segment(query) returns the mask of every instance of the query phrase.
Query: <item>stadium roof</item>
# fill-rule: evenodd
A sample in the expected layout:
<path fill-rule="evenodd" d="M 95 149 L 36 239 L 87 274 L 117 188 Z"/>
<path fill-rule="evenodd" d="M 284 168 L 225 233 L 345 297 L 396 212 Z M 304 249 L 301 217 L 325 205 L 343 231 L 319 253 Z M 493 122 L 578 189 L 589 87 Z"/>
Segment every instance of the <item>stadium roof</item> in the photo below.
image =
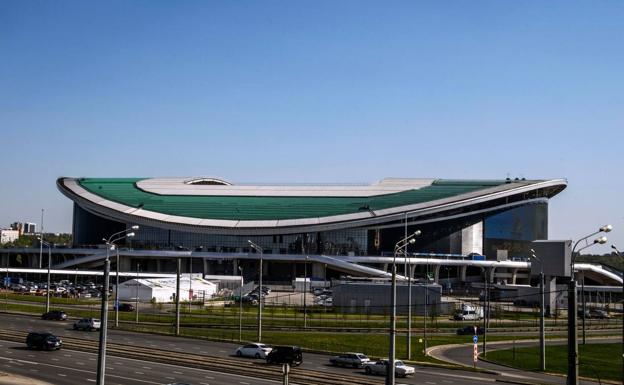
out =
<path fill-rule="evenodd" d="M 61 192 L 87 210 L 101 216 L 127 223 L 143 223 L 158 226 L 167 225 L 198 232 L 209 229 L 252 229 L 316 227 L 320 226 L 341 228 L 398 219 L 397 215 L 419 216 L 437 209 L 443 210 L 462 205 L 479 203 L 521 194 L 523 200 L 549 198 L 565 188 L 566 180 L 474 180 L 406 179 L 389 178 L 370 185 L 258 185 L 232 184 L 218 178 L 59 178 L 57 184 Z"/>

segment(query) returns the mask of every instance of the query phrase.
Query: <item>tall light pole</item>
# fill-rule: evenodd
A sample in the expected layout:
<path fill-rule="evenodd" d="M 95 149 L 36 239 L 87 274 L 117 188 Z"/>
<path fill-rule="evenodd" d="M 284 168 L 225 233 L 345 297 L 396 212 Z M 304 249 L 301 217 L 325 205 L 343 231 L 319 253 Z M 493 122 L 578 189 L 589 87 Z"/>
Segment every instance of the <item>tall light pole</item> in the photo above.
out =
<path fill-rule="evenodd" d="M 43 239 L 42 238 L 38 238 L 41 244 L 45 244 L 48 249 L 48 254 L 47 275 L 46 300 L 46 304 L 45 311 L 46 313 L 50 311 L 50 287 L 51 281 L 50 283 L 51 277 L 51 249 L 52 245 L 50 243 L 43 241 Z"/>
<path fill-rule="evenodd" d="M 424 348 L 423 352 L 424 356 L 427 356 L 427 328 L 428 306 L 428 297 L 429 273 L 428 268 L 429 270 L 429 256 L 427 256 L 426 271 L 426 277 L 424 291 L 424 315 L 423 320 L 424 318 L 423 337 L 423 348 Z"/>
<path fill-rule="evenodd" d="M 125 238 L 132 238 L 136 234 L 131 230 L 138 230 L 138 226 L 135 225 L 130 228 L 113 234 L 107 239 L 103 238 L 107 247 L 106 258 L 104 265 L 104 277 L 103 275 L 104 286 L 102 292 L 101 315 L 100 314 L 101 323 L 99 339 L 98 359 L 96 385 L 105 385 L 105 371 L 107 332 L 108 310 L 109 279 L 110 269 L 110 251 L 111 247 L 115 247 L 115 242 Z"/>
<path fill-rule="evenodd" d="M 240 282 L 239 303 L 239 342 L 243 341 L 242 340 L 242 292 L 244 284 L 243 270 L 241 266 L 237 266 L 240 273 Z"/>
<path fill-rule="evenodd" d="M 622 300 L 621 298 L 622 304 L 622 357 L 622 382 L 624 385 L 624 282 L 623 280 L 622 293 Z M 611 245 L 611 247 L 618 256 L 622 259 L 624 259 L 624 258 L 621 253 L 616 247 L 615 245 Z"/>
<path fill-rule="evenodd" d="M 258 309 L 257 332 L 257 341 L 261 343 L 262 323 L 262 311 L 263 293 L 262 286 L 263 264 L 263 248 L 256 244 L 250 240 L 248 240 L 248 244 L 255 250 L 260 253 L 259 274 L 259 292 Z"/>
<path fill-rule="evenodd" d="M 44 210 L 42 207 L 41 212 L 41 221 L 40 238 L 41 242 L 40 243 L 40 252 L 39 265 L 39 269 L 43 268 L 42 267 L 42 262 L 43 244 L 44 234 L 43 232 L 44 228 L 43 224 L 45 223 L 43 222 L 44 216 Z"/>
<path fill-rule="evenodd" d="M 545 319 L 544 321 L 545 313 L 544 286 L 543 262 L 536 254 L 535 249 L 530 249 L 531 253 L 532 253 L 531 257 L 535 260 L 539 261 L 540 265 L 539 284 L 539 292 L 540 308 L 540 332 L 539 336 L 540 348 L 540 371 L 546 371 L 545 358 Z"/>
<path fill-rule="evenodd" d="M 136 278 L 136 286 L 135 307 L 135 323 L 138 324 L 139 322 L 139 292 L 140 286 L 139 281 L 140 263 L 137 263 Z"/>
<path fill-rule="evenodd" d="M 568 290 L 568 357 L 567 380 L 567 385 L 578 385 L 578 353 L 577 318 L 577 290 L 574 272 L 574 263 L 576 255 L 575 252 L 578 245 L 584 241 L 585 245 L 578 250 L 578 252 L 591 246 L 597 244 L 603 244 L 607 242 L 607 238 L 604 236 L 594 239 L 591 243 L 587 240 L 597 234 L 610 232 L 612 229 L 612 225 L 604 225 L 595 232 L 580 239 L 574 244 L 571 254 L 570 270 L 570 280 Z"/>
<path fill-rule="evenodd" d="M 396 349 L 395 345 L 396 335 L 396 307 L 397 303 L 396 298 L 396 260 L 397 254 L 403 250 L 407 245 L 415 243 L 415 237 L 421 234 L 421 230 L 416 230 L 414 233 L 402 239 L 398 242 L 395 245 L 393 256 L 391 290 L 391 313 L 390 320 L 389 343 L 389 356 L 388 369 L 386 377 L 386 385 L 395 385 L 395 363 Z"/>
<path fill-rule="evenodd" d="M 305 254 L 304 270 L 303 295 L 304 317 L 304 329 L 308 328 L 307 327 L 307 271 L 308 255 L 306 254 L 306 250 L 305 246 L 308 242 L 308 235 L 306 234 L 302 236 L 302 254 Z"/>
<path fill-rule="evenodd" d="M 118 248 L 115 248 L 116 254 L 116 276 L 115 297 L 115 328 L 118 328 L 119 324 L 119 269 L 120 259 L 119 252 Z"/>

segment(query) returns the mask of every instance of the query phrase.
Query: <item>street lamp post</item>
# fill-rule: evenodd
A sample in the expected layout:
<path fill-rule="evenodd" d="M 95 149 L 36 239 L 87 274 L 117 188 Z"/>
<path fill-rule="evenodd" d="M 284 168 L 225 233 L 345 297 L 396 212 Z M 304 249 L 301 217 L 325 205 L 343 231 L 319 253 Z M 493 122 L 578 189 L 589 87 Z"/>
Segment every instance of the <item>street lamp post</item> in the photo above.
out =
<path fill-rule="evenodd" d="M 44 236 L 43 232 L 44 228 L 43 225 L 44 213 L 44 209 L 41 209 L 41 221 L 40 238 L 41 242 L 40 243 L 40 252 L 39 265 L 39 269 L 43 268 L 42 267 L 42 263 L 43 243 Z"/>
<path fill-rule="evenodd" d="M 622 291 L 622 300 L 621 298 L 622 304 L 622 366 L 623 364 L 622 371 L 622 382 L 624 385 L 624 282 L 623 280 Z M 617 249 L 615 245 L 611 245 L 611 247 L 614 251 L 620 258 L 624 260 L 624 256 L 622 256 L 621 252 Z"/>
<path fill-rule="evenodd" d="M 242 340 L 242 292 L 244 284 L 243 271 L 242 267 L 238 265 L 238 269 L 240 273 L 240 281 L 239 302 L 239 342 L 243 341 Z"/>
<path fill-rule="evenodd" d="M 571 252 L 570 273 L 571 275 L 568 290 L 568 357 L 567 380 L 567 385 L 578 385 L 578 347 L 577 324 L 577 290 L 574 271 L 575 252 L 578 245 L 584 240 L 585 245 L 578 250 L 578 254 L 582 250 L 590 247 L 595 244 L 604 244 L 608 239 L 604 236 L 597 238 L 591 243 L 586 240 L 598 234 L 612 231 L 612 225 L 605 225 L 597 231 L 578 240 L 574 245 Z"/>
<path fill-rule="evenodd" d="M 255 250 L 260 253 L 259 274 L 259 289 L 258 296 L 259 294 L 258 303 L 258 310 L 257 331 L 257 341 L 261 343 L 262 323 L 262 313 L 263 293 L 262 286 L 263 264 L 263 248 L 256 244 L 250 240 L 248 240 L 248 244 Z"/>
<path fill-rule="evenodd" d="M 427 257 L 426 270 L 426 275 L 424 291 L 424 316 L 423 339 L 423 352 L 424 356 L 427 356 L 427 328 L 428 306 L 428 298 L 429 270 L 428 272 L 429 266 L 429 257 Z"/>
<path fill-rule="evenodd" d="M 394 250 L 392 268 L 391 293 L 391 313 L 390 320 L 389 343 L 389 356 L 388 369 L 386 377 L 386 385 L 395 385 L 395 359 L 396 347 L 395 348 L 396 333 L 396 258 L 397 254 L 409 244 L 415 243 L 415 237 L 421 234 L 421 230 L 416 230 L 414 233 L 396 243 Z"/>
<path fill-rule="evenodd" d="M 48 254 L 47 275 L 46 298 L 46 304 L 45 311 L 46 313 L 50 311 L 50 301 L 51 269 L 51 249 L 52 245 L 48 242 L 43 241 L 43 240 L 40 236 L 39 240 L 41 245 L 45 245 L 48 249 Z"/>
<path fill-rule="evenodd" d="M 539 285 L 540 313 L 540 332 L 539 336 L 540 348 L 540 371 L 546 371 L 545 358 L 545 309 L 544 286 L 543 262 L 536 254 L 534 249 L 530 249 L 532 255 L 531 257 L 536 260 L 540 263 Z"/>
<path fill-rule="evenodd" d="M 135 307 L 135 323 L 138 324 L 139 322 L 139 290 L 140 286 L 139 281 L 140 263 L 137 263 L 136 278 L 136 286 Z"/>
<path fill-rule="evenodd" d="M 120 260 L 119 251 L 117 247 L 116 250 L 116 276 L 115 297 L 115 328 L 119 328 L 119 266 Z"/>
<path fill-rule="evenodd" d="M 99 341 L 97 370 L 96 385 L 105 385 L 105 370 L 106 352 L 107 332 L 108 310 L 109 279 L 110 269 L 110 251 L 111 247 L 115 247 L 115 242 L 125 238 L 132 238 L 136 234 L 130 230 L 138 230 L 139 226 L 135 225 L 130 228 L 113 234 L 108 239 L 104 238 L 105 243 L 107 247 L 106 258 L 104 265 L 104 274 L 103 278 L 104 286 L 102 292 L 101 315 L 100 314 L 101 323 Z"/>

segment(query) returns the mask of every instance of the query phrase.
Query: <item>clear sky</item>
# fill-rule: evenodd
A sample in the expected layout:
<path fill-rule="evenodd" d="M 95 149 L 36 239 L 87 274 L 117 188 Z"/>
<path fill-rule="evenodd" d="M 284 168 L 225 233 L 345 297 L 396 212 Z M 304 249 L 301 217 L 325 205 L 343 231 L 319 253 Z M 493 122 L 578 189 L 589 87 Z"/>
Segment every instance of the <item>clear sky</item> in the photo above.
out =
<path fill-rule="evenodd" d="M 70 231 L 72 204 L 56 190 L 55 181 L 58 176 L 218 176 L 234 182 L 369 182 L 385 177 L 494 178 L 567 178 L 570 186 L 550 204 L 550 238 L 577 238 L 608 222 L 616 227 L 609 237 L 624 249 L 622 148 L 624 136 L 624 3 L 620 1 L 255 1 L 93 1 L 0 1 L 0 153 L 3 157 L 0 190 L 0 227 L 15 221 L 40 222 L 40 209 L 45 208 L 46 231 Z"/>

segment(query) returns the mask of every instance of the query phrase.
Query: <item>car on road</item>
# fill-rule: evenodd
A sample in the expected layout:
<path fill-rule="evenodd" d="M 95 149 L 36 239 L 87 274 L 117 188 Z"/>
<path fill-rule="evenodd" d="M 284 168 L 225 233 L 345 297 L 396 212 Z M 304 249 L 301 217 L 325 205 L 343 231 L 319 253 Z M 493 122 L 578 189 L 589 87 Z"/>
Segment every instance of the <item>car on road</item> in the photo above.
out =
<path fill-rule="evenodd" d="M 99 319 L 89 318 L 83 318 L 74 322 L 73 329 L 76 330 L 81 330 L 90 331 L 99 330 L 101 325 L 101 321 Z"/>
<path fill-rule="evenodd" d="M 41 318 L 44 320 L 49 320 L 66 321 L 67 319 L 67 314 L 63 311 L 54 310 L 46 313 L 42 314 Z"/>
<path fill-rule="evenodd" d="M 238 347 L 235 352 L 236 356 L 244 356 L 249 357 L 266 359 L 267 355 L 271 352 L 272 348 L 264 344 L 258 343 L 251 343 Z"/>
<path fill-rule="evenodd" d="M 135 306 L 131 304 L 127 303 L 120 303 L 118 309 L 119 311 L 130 312 L 135 311 Z"/>
<path fill-rule="evenodd" d="M 388 370 L 389 360 L 377 360 L 379 361 L 365 363 L 364 366 L 365 373 L 370 375 L 373 374 L 386 375 Z M 396 359 L 395 364 L 395 375 L 398 377 L 405 377 L 415 373 L 415 368 L 410 366 L 405 365 L 402 361 Z"/>
<path fill-rule="evenodd" d="M 589 313 L 590 318 L 605 319 L 611 318 L 610 317 L 610 316 L 605 310 L 599 309 L 593 309 L 595 310 L 591 310 Z"/>
<path fill-rule="evenodd" d="M 29 350 L 30 349 L 53 350 L 57 350 L 61 348 L 63 344 L 61 339 L 51 333 L 47 332 L 30 332 L 26 338 L 26 344 Z"/>
<path fill-rule="evenodd" d="M 462 328 L 458 328 L 456 332 L 457 335 L 475 335 L 475 326 L 466 326 Z M 476 334 L 478 335 L 482 335 L 484 334 L 484 330 L 480 326 L 476 326 Z"/>
<path fill-rule="evenodd" d="M 363 367 L 364 364 L 370 362 L 370 360 L 367 356 L 362 353 L 351 353 L 349 352 L 333 357 L 329 359 L 330 364 L 335 366 L 352 367 L 356 368 Z"/>
<path fill-rule="evenodd" d="M 269 353 L 266 357 L 266 362 L 269 364 L 280 364 L 287 363 L 291 365 L 298 366 L 303 362 L 302 352 L 300 347 L 295 346 L 275 346 Z"/>

